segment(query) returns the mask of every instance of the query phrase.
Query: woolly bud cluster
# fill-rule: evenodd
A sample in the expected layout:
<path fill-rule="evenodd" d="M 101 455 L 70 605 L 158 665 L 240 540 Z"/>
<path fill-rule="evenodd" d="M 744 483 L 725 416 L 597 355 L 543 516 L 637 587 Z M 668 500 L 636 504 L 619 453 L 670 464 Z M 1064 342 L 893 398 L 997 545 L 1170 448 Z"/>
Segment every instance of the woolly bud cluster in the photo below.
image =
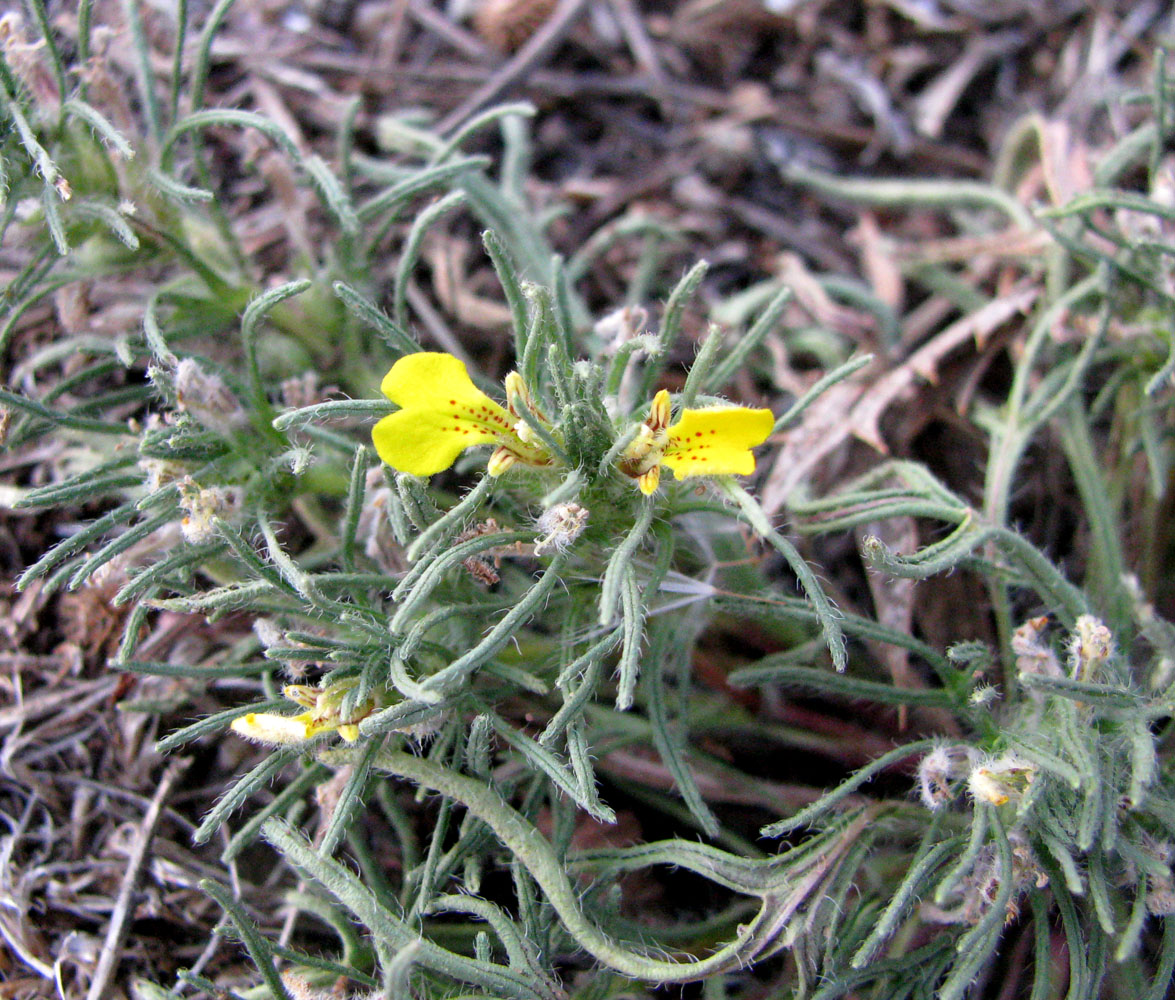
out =
<path fill-rule="evenodd" d="M 982 707 L 988 707 L 1001 698 L 1000 690 L 995 686 L 988 684 L 980 684 L 975 687 L 969 698 L 970 702 L 974 705 Z"/>
<path fill-rule="evenodd" d="M 583 532 L 589 519 L 589 510 L 575 502 L 566 502 L 556 504 L 544 511 L 536 521 L 536 527 L 541 535 L 536 541 L 534 552 L 538 556 L 549 550 L 563 553 Z"/>
<path fill-rule="evenodd" d="M 1044 632 L 1048 624 L 1048 616 L 1041 616 L 1026 621 L 1013 632 L 1011 643 L 1012 649 L 1016 657 L 1016 667 L 1019 673 L 1039 675 L 1058 678 L 1063 676 L 1063 671 L 1054 651 L 1044 640 Z"/>
<path fill-rule="evenodd" d="M 52 73 L 45 57 L 46 47 L 42 41 L 29 41 L 20 15 L 15 12 L 6 12 L 0 19 L 0 45 L 5 63 L 15 77 L 26 88 L 36 110 L 48 115 L 53 107 L 59 105 L 62 99 Z M 64 183 L 68 191 L 68 184 L 61 178 L 45 177 L 53 182 L 64 201 L 69 197 L 61 192 L 60 184 Z"/>
<path fill-rule="evenodd" d="M 994 845 L 988 844 L 982 849 L 972 872 L 966 880 L 967 889 L 964 895 L 964 919 L 969 923 L 976 923 L 994 904 L 999 895 L 1002 882 L 998 853 Z M 1007 834 L 1012 856 L 1011 879 L 1012 884 L 1004 921 L 1011 923 L 1019 917 L 1019 898 L 1031 888 L 1045 888 L 1049 880 L 1024 835 L 1017 830 Z"/>
<path fill-rule="evenodd" d="M 976 924 L 993 908 L 1007 879 L 1011 884 L 1004 916 L 1007 924 L 1019 918 L 1021 897 L 1032 888 L 1041 889 L 1048 885 L 1049 879 L 1022 831 L 1014 830 L 1008 833 L 1008 844 L 1011 850 L 1011 872 L 1004 870 L 997 847 L 990 842 L 982 846 L 976 856 L 974 864 L 953 894 L 961 898 L 958 904 L 946 910 L 928 902 L 923 904 L 922 913 L 927 918 L 944 923 Z"/>
<path fill-rule="evenodd" d="M 1077 618 L 1070 644 L 1070 664 L 1073 678 L 1087 680 L 1095 677 L 1104 663 L 1109 659 L 1113 652 L 1113 638 L 1109 629 L 1096 617 L 1089 615 L 1082 615 Z"/>
<path fill-rule="evenodd" d="M 1147 854 L 1165 867 L 1165 871 L 1154 870 L 1148 871 L 1147 880 L 1146 906 L 1151 915 L 1167 917 L 1175 914 L 1175 878 L 1172 874 L 1171 865 L 1174 852 L 1170 843 L 1150 841 L 1144 845 Z"/>
<path fill-rule="evenodd" d="M 165 459 L 146 457 L 141 457 L 138 462 L 139 468 L 144 474 L 144 485 L 148 492 L 155 492 L 163 487 L 186 478 L 186 466 L 178 462 Z"/>
<path fill-rule="evenodd" d="M 376 466 L 366 473 L 364 500 L 360 513 L 356 535 L 364 541 L 364 553 L 384 571 L 390 573 L 403 572 L 405 565 L 404 555 L 391 532 L 388 517 L 389 506 L 395 502 L 390 488 L 386 483 L 382 469 Z"/>
<path fill-rule="evenodd" d="M 300 376 L 289 377 L 280 383 L 280 392 L 283 405 L 290 409 L 299 409 L 323 402 L 326 396 L 320 385 L 318 371 L 308 371 Z"/>
<path fill-rule="evenodd" d="M 224 436 L 229 436 L 247 423 L 247 416 L 236 397 L 219 376 L 207 373 L 194 359 L 186 358 L 178 363 L 175 373 L 175 387 L 178 406 L 206 427 Z"/>
<path fill-rule="evenodd" d="M 180 523 L 184 538 L 191 543 L 207 541 L 215 532 L 216 519 L 232 521 L 240 514 L 244 503 L 243 490 L 237 486 L 213 487 L 201 487 L 189 477 L 185 477 L 177 483 L 180 494 L 179 502 L 186 514 Z"/>
<path fill-rule="evenodd" d="M 285 642 L 285 635 L 276 622 L 267 618 L 259 618 L 254 620 L 252 628 L 255 635 L 265 649 L 282 646 Z"/>
<path fill-rule="evenodd" d="M 918 782 L 921 801 L 929 810 L 936 811 L 953 801 L 958 790 L 957 783 L 969 773 L 978 755 L 976 749 L 963 744 L 941 744 L 928 753 L 918 765 Z"/>

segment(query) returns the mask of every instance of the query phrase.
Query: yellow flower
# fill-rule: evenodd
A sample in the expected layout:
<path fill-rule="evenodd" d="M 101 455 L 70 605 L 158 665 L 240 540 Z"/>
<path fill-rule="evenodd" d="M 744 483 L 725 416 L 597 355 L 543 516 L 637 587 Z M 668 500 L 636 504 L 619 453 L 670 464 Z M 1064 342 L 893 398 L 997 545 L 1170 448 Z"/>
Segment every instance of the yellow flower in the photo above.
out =
<path fill-rule="evenodd" d="M 428 476 L 450 467 L 462 451 L 477 444 L 495 444 L 486 470 L 495 477 L 516 463 L 540 467 L 552 464 L 552 457 L 532 429 L 520 416 L 519 400 L 525 403 L 532 413 L 542 419 L 519 373 L 511 373 L 505 380 L 508 409 L 499 405 L 475 387 L 463 362 L 449 354 L 424 352 L 402 356 L 382 380 L 381 392 L 401 409 L 377 422 L 372 433 L 374 446 L 381 459 L 396 470 L 418 476 Z"/>
<path fill-rule="evenodd" d="M 250 713 L 233 720 L 231 727 L 238 735 L 263 743 L 286 744 L 305 742 L 321 734 L 336 731 L 347 743 L 356 741 L 359 734 L 358 723 L 376 710 L 374 700 L 369 698 L 345 719 L 340 710 L 344 695 L 359 682 L 354 678 L 331 684 L 322 689 L 307 685 L 289 685 L 283 688 L 283 696 L 310 710 L 294 716 L 265 713 Z"/>
<path fill-rule="evenodd" d="M 749 474 L 755 470 L 755 459 L 750 449 L 763 443 L 770 434 L 775 422 L 771 410 L 734 406 L 684 410 L 676 424 L 669 426 L 671 412 L 669 391 L 661 389 L 654 398 L 648 418 L 643 422 L 637 436 L 621 456 L 618 465 L 623 473 L 637 480 L 643 494 L 652 495 L 659 485 L 661 465 L 670 468 L 678 479 L 708 475 Z"/>

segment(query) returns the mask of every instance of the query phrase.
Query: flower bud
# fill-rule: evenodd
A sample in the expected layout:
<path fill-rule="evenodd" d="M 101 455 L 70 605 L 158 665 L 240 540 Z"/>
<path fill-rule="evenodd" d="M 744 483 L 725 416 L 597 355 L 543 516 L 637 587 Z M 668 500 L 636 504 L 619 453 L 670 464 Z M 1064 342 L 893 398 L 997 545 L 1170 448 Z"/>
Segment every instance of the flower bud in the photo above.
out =
<path fill-rule="evenodd" d="M 983 684 L 975 687 L 970 696 L 969 701 L 974 705 L 985 708 L 1001 698 L 1001 692 L 997 687 L 987 684 Z"/>
<path fill-rule="evenodd" d="M 318 372 L 311 370 L 301 375 L 288 378 L 282 381 L 280 385 L 280 391 L 283 405 L 290 409 L 301 409 L 324 401 L 326 394 L 320 386 Z"/>
<path fill-rule="evenodd" d="M 976 923 L 993 906 L 999 895 L 1003 876 L 996 849 L 989 842 L 981 851 L 973 870 L 967 879 L 964 897 L 964 915 L 968 923 Z M 1048 876 L 1041 867 L 1030 845 L 1021 832 L 1012 831 L 1007 835 L 1012 856 L 1010 893 L 1005 912 L 1005 923 L 1011 923 L 1018 918 L 1020 910 L 1020 898 L 1031 888 L 1041 889 L 1048 885 Z"/>
<path fill-rule="evenodd" d="M 285 641 L 285 635 L 274 620 L 266 618 L 258 618 L 253 623 L 253 631 L 257 638 L 265 649 L 282 646 Z"/>
<path fill-rule="evenodd" d="M 494 449 L 487 463 L 487 473 L 493 478 L 501 475 L 516 463 L 516 457 L 505 447 L 499 447 Z"/>
<path fill-rule="evenodd" d="M 149 457 L 141 457 L 138 462 L 138 466 L 145 476 L 144 485 L 149 492 L 154 492 L 165 486 L 186 478 L 186 466 L 174 461 Z"/>

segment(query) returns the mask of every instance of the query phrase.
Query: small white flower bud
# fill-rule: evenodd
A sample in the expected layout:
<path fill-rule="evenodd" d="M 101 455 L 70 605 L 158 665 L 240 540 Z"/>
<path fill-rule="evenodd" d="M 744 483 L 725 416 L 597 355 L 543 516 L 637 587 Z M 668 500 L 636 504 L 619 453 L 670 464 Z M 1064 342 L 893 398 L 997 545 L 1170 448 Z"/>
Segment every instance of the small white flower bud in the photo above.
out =
<path fill-rule="evenodd" d="M 404 560 L 402 549 L 397 543 L 389 527 L 388 508 L 394 501 L 391 490 L 386 484 L 382 468 L 375 467 L 367 471 L 364 499 L 357 528 L 357 537 L 364 539 L 364 553 L 386 572 L 403 572 Z"/>
<path fill-rule="evenodd" d="M 1001 697 L 1001 693 L 997 687 L 985 684 L 977 686 L 972 692 L 969 699 L 972 704 L 982 707 L 985 707 L 995 702 Z"/>
<path fill-rule="evenodd" d="M 1167 867 L 1165 872 L 1149 871 L 1147 877 L 1146 905 L 1149 912 L 1156 916 L 1175 916 L 1175 879 L 1170 868 L 1174 851 L 1171 844 L 1165 841 L 1156 841 L 1146 836 L 1142 844 L 1145 854 Z"/>
<path fill-rule="evenodd" d="M 288 454 L 289 467 L 295 476 L 301 476 L 313 463 L 313 452 L 308 448 L 298 447 L 290 450 Z"/>
<path fill-rule="evenodd" d="M 1163 691 L 1173 683 L 1175 683 L 1175 660 L 1165 656 L 1159 656 L 1155 664 L 1147 686 L 1153 691 Z"/>
<path fill-rule="evenodd" d="M 962 882 L 960 894 L 962 898 L 958 907 L 948 911 L 938 911 L 934 918 L 949 922 L 976 924 L 992 908 L 999 896 L 1008 873 L 1003 869 L 998 852 L 993 844 L 989 842 L 979 850 L 974 866 Z M 1041 889 L 1048 885 L 1049 879 L 1024 835 L 1015 829 L 1007 833 L 1012 856 L 1009 891 L 1004 917 L 1006 924 L 1019 918 L 1021 898 L 1032 888 Z"/>
<path fill-rule="evenodd" d="M 145 475 L 145 485 L 150 493 L 186 477 L 186 469 L 183 465 L 169 460 L 144 457 L 139 459 L 138 465 Z"/>
<path fill-rule="evenodd" d="M 422 721 L 405 726 L 399 727 L 394 731 L 403 733 L 416 743 L 420 744 L 430 739 L 439 733 L 450 717 L 450 712 L 443 711 Z"/>
<path fill-rule="evenodd" d="M 318 371 L 306 371 L 303 375 L 285 379 L 280 386 L 282 402 L 288 409 L 300 409 L 323 401 L 326 395 L 320 388 Z"/>
<path fill-rule="evenodd" d="M 597 321 L 594 328 L 595 334 L 609 346 L 609 350 L 613 352 L 626 342 L 637 337 L 640 331 L 646 327 L 648 320 L 648 311 L 641 306 L 630 305 L 615 310 Z M 642 344 L 642 347 L 647 349 L 650 345 Z M 654 339 L 648 338 L 654 343 Z"/>
<path fill-rule="evenodd" d="M 1151 915 L 1167 917 L 1175 915 L 1175 892 L 1170 883 L 1158 885 L 1147 890 L 1146 899 L 1147 910 Z"/>
<path fill-rule="evenodd" d="M 16 204 L 14 213 L 17 220 L 23 223 L 28 223 L 39 217 L 42 207 L 38 199 L 30 197 L 18 200 Z"/>

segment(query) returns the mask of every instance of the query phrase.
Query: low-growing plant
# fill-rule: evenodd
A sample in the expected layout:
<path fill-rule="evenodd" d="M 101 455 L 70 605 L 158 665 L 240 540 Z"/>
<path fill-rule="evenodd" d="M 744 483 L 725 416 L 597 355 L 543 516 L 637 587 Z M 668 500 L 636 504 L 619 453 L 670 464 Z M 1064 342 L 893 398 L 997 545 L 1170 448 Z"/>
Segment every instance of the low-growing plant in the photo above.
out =
<path fill-rule="evenodd" d="M 240 897 L 226 880 L 204 881 L 256 968 L 252 983 L 232 986 L 187 971 L 174 986 L 138 984 L 142 996 L 470 996 L 588 1000 L 701 980 L 707 996 L 772 995 L 963 998 L 1014 942 L 1033 951 L 1016 996 L 1165 997 L 1175 965 L 1175 786 L 1169 751 L 1175 630 L 1153 610 L 1171 540 L 1162 519 L 1171 455 L 1170 212 L 1160 195 L 1171 94 L 1160 64 L 1149 117 L 1103 156 L 1095 191 L 1034 215 L 999 186 L 847 181 L 791 166 L 787 180 L 851 201 L 982 209 L 981 224 L 1049 238 L 1018 289 L 959 292 L 963 332 L 1011 326 L 1018 346 L 1007 398 L 970 414 L 989 439 L 983 496 L 973 503 L 914 461 L 885 460 L 824 498 L 793 491 L 769 504 L 741 481 L 835 389 L 869 387 L 831 439 L 870 429 L 892 397 L 865 357 L 837 342 L 828 372 L 784 407 L 741 407 L 722 397 L 738 374 L 765 375 L 764 346 L 780 327 L 791 292 L 766 286 L 736 333 L 714 324 L 696 346 L 683 341 L 683 314 L 707 273 L 699 263 L 670 292 L 653 331 L 633 308 L 595 322 L 572 280 L 586 263 L 560 261 L 523 193 L 527 107 L 496 108 L 445 139 L 403 118 L 382 122 L 386 159 L 361 158 L 345 122 L 333 168 L 258 114 L 202 107 L 211 40 L 230 3 L 212 10 L 188 77 L 177 64 L 169 101 L 140 79 L 141 134 L 125 135 L 98 106 L 101 63 L 78 31 L 79 77 L 68 68 L 36 0 L 44 47 L 33 64 L 12 21 L 0 72 L 7 191 L 2 232 L 19 235 L 28 264 L 7 292 L 0 342 L 6 349 L 31 307 L 72 284 L 137 273 L 149 287 L 131 328 L 110 339 L 66 332 L 18 361 L 1 396 L 9 450 L 51 437 L 63 445 L 50 482 L 12 488 L 19 509 L 84 507 L 83 523 L 26 569 L 18 583 L 54 591 L 100 587 L 126 615 L 112 669 L 171 680 L 182 699 L 220 684 L 233 703 L 162 738 L 165 753 L 234 733 L 267 749 L 203 818 L 194 839 L 224 836 L 223 862 L 254 856 L 263 840 L 292 872 L 280 903 L 331 928 L 332 947 L 294 949 L 259 931 L 252 913 L 280 900 Z M 905 579 L 976 573 L 990 599 L 997 641 L 936 648 L 909 629 L 835 607 L 814 568 L 772 515 L 786 504 L 795 534 L 827 538 L 859 529 L 869 572 Z M 480 229 L 507 307 L 512 368 L 499 383 L 475 343 L 424 344 L 413 329 L 413 278 L 430 228 L 461 211 Z M 217 195 L 204 132 L 258 130 L 312 195 L 327 245 L 270 273 L 246 251 Z M 786 752 L 805 745 L 739 700 L 740 690 L 783 688 L 924 713 L 926 736 L 895 745 L 849 775 L 798 775 Z M 1010 502 L 1025 449 L 1040 440 L 1060 442 L 1088 537 L 1083 575 L 1070 575 L 1013 523 Z M 161 615 L 239 624 L 198 664 L 143 643 Z M 735 668 L 719 689 L 698 677 L 707 642 L 753 628 L 781 650 Z M 635 920 L 624 890 L 637 873 L 661 879 L 679 919 Z M 474 135 L 499 129 L 505 167 L 461 151 Z M 900 550 L 878 538 L 882 523 L 915 523 L 927 543 Z M 636 802 L 665 838 L 626 835 L 617 811 Z M 774 746 L 769 774 L 751 773 L 730 745 Z M 919 664 L 903 684 L 886 679 L 879 646 Z M 316 790 L 324 819 L 312 839 L 299 828 Z M 1137 559 L 1122 546 L 1126 518 L 1145 525 Z M 944 268 L 911 267 L 927 286 L 952 287 Z M 624 780 L 652 761 L 665 783 Z M 127 4 L 142 60 L 148 58 L 135 3 Z M 1128 497 L 1123 483 L 1137 467 L 1145 485 Z M 385 281 L 377 264 L 394 249 L 398 262 Z"/>

